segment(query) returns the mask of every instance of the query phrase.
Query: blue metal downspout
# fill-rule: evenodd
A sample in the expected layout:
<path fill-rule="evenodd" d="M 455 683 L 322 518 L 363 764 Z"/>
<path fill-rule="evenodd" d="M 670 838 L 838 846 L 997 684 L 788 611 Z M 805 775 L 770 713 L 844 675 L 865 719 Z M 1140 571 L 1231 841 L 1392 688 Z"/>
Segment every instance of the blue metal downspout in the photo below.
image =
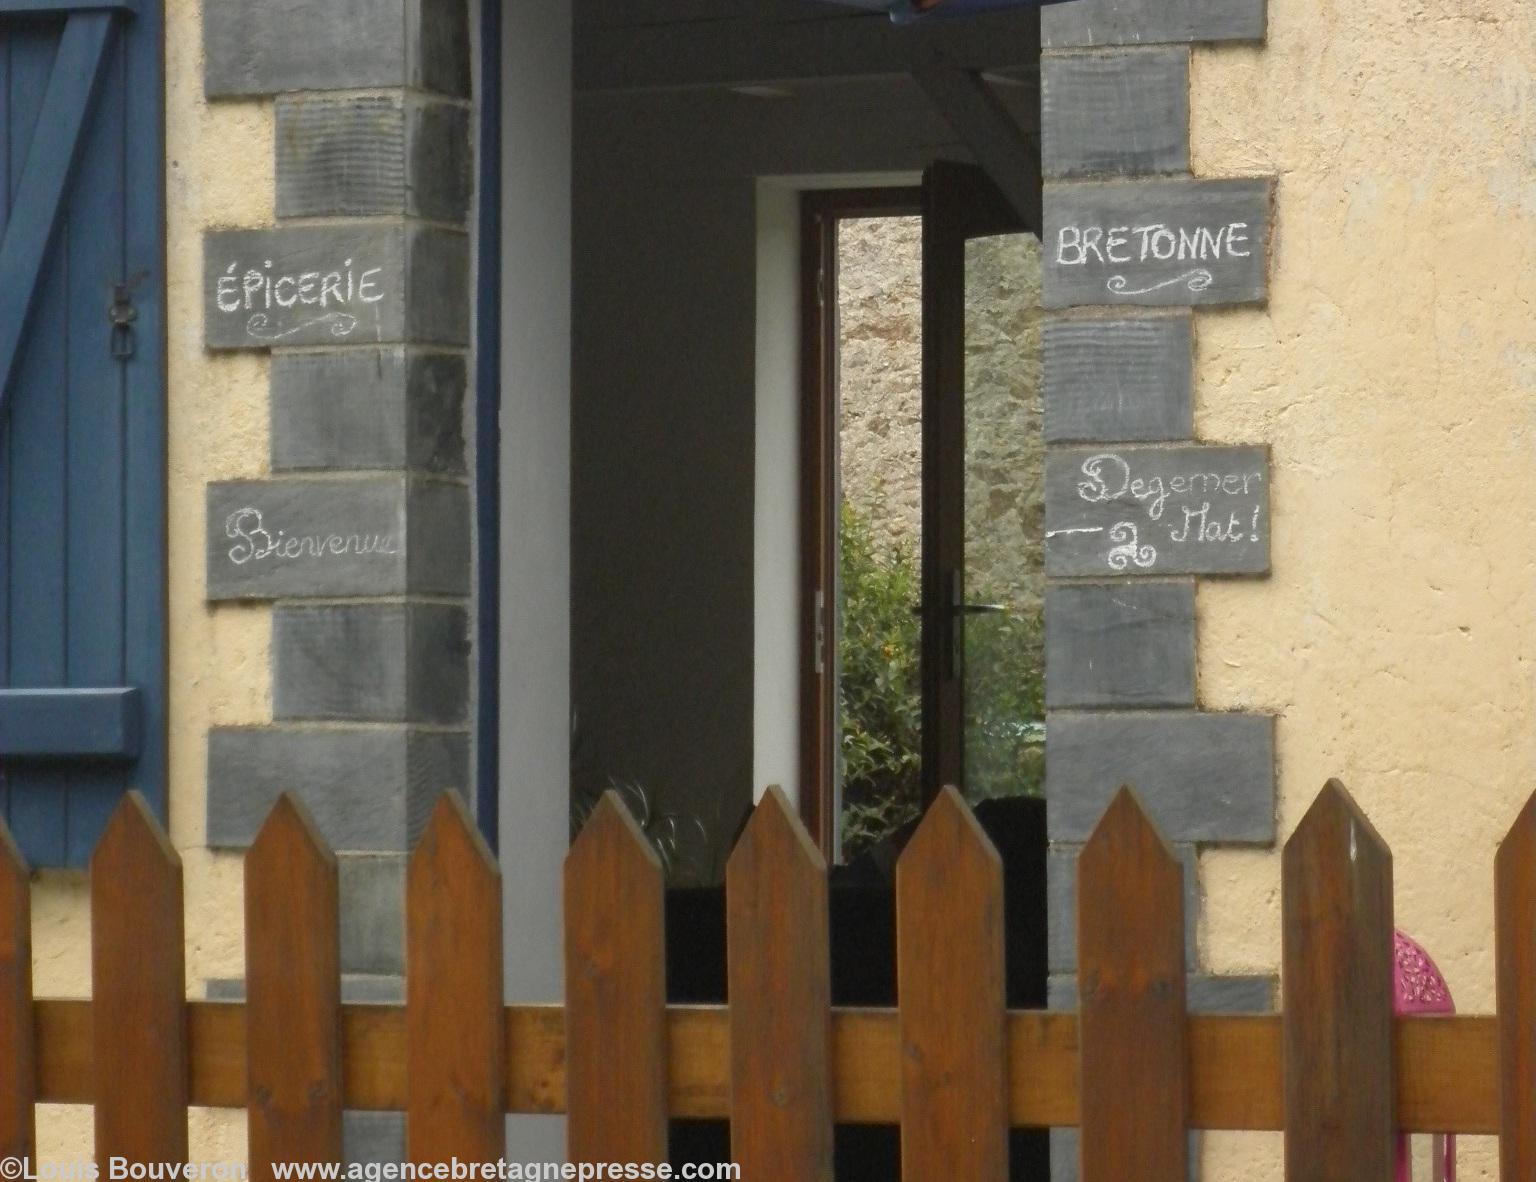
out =
<path fill-rule="evenodd" d="M 499 845 L 499 733 L 500 393 L 501 339 L 501 66 L 502 0 L 481 0 L 479 117 L 475 385 L 475 419 L 476 607 L 475 807 L 480 826 L 493 852 Z"/>

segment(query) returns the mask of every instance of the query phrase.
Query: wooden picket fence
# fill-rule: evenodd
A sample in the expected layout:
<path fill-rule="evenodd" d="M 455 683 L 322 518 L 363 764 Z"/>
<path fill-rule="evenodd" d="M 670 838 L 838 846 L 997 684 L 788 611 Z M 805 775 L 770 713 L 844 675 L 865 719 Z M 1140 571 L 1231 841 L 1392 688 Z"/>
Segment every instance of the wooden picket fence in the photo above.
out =
<path fill-rule="evenodd" d="M 269 1179 L 271 1161 L 340 1159 L 342 1108 L 405 1111 L 411 1161 L 493 1161 L 503 1156 L 503 1113 L 568 1113 L 571 1161 L 665 1161 L 668 1116 L 730 1118 L 733 1156 L 751 1182 L 829 1180 L 833 1122 L 900 1123 L 904 1179 L 991 1182 L 1006 1178 L 1006 1130 L 1011 1126 L 1080 1126 L 1084 1182 L 1185 1182 L 1186 1128 L 1285 1130 L 1287 1177 L 1296 1181 L 1390 1179 L 1395 1130 L 1500 1134 L 1504 1179 L 1536 1179 L 1536 800 L 1521 815 L 1496 858 L 1498 1016 L 1394 1019 L 1392 1012 L 1392 874 L 1390 853 L 1341 786 L 1328 784 L 1284 850 L 1284 1015 L 1190 1016 L 1186 1013 L 1181 866 L 1128 791 L 1116 797 L 1079 859 L 1080 1014 L 1005 1010 L 1001 865 L 961 798 L 947 791 L 931 809 L 898 863 L 898 1010 L 830 1007 L 827 882 L 823 862 L 780 793 L 758 807 L 727 867 L 729 1007 L 665 1005 L 662 875 L 655 856 L 616 797 L 601 804 L 566 862 L 566 1005 L 504 1007 L 498 870 L 455 795 L 443 797 L 408 865 L 406 1005 L 340 1004 L 336 862 L 297 803 L 281 799 L 246 858 L 247 1002 L 238 1004 L 186 1000 L 180 862 L 139 798 L 120 807 L 91 862 L 93 1000 L 32 999 L 28 873 L 0 831 L 0 1157 L 31 1154 L 36 1102 L 94 1104 L 97 1159 L 185 1162 L 188 1105 L 248 1108 L 251 1177 Z"/>

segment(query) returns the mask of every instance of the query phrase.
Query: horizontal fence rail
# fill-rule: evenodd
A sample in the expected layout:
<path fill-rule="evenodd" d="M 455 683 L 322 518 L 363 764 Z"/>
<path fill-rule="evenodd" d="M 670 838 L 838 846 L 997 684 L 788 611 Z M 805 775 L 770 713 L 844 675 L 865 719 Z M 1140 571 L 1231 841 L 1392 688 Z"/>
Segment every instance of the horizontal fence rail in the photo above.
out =
<path fill-rule="evenodd" d="M 492 1160 L 503 1153 L 501 1113 L 568 1114 L 572 1160 L 664 1160 L 668 1117 L 729 1119 L 735 1159 L 762 1178 L 830 1179 L 833 1123 L 901 1124 L 904 1178 L 1005 1179 L 1007 1127 L 1082 1127 L 1084 1182 L 1184 1178 L 1186 1129 L 1285 1130 L 1288 1180 L 1390 1179 L 1396 1132 L 1500 1134 L 1503 1178 L 1536 1178 L 1536 797 L 1520 816 L 1496 859 L 1498 1015 L 1392 1017 L 1391 854 L 1340 784 L 1330 781 L 1287 844 L 1283 861 L 1284 1014 L 1199 1016 L 1186 1013 L 1181 865 L 1128 789 L 1113 801 L 1079 859 L 1080 1013 L 1004 1010 L 1001 864 L 958 793 L 942 794 L 897 863 L 898 1009 L 849 1009 L 830 1006 L 826 868 L 782 793 L 768 792 L 733 853 L 727 871 L 729 1006 L 666 1005 L 660 863 L 616 796 L 607 797 L 571 850 L 566 866 L 566 1005 L 502 1006 L 500 875 L 456 796 L 444 796 L 407 868 L 406 1005 L 340 1003 L 335 859 L 296 799 L 282 798 L 246 857 L 247 1002 L 188 1001 L 184 995 L 180 861 L 140 799 L 125 799 L 92 862 L 93 999 L 32 999 L 28 871 L 0 825 L 0 1157 L 33 1154 L 36 1104 L 94 1104 L 99 1154 L 149 1161 L 185 1160 L 187 1105 L 248 1109 L 252 1177 L 269 1178 L 271 1161 L 339 1159 L 341 1110 L 405 1111 L 411 1160 Z"/>

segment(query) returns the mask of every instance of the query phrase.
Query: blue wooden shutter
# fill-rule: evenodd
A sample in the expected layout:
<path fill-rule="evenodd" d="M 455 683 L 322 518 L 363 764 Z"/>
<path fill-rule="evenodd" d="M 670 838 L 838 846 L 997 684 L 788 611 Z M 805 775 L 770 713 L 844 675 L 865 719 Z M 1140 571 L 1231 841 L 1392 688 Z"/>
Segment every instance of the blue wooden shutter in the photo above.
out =
<path fill-rule="evenodd" d="M 160 0 L 0 0 L 0 806 L 33 865 L 83 865 L 118 797 L 136 787 L 165 812 L 163 57 Z"/>

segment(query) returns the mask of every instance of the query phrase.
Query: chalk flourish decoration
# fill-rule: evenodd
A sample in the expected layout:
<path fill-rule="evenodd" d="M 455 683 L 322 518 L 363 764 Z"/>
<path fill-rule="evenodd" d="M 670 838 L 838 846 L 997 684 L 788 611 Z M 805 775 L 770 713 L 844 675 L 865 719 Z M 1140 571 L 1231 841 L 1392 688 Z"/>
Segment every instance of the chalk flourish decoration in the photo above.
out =
<path fill-rule="evenodd" d="M 1195 268 L 1181 275 L 1140 288 L 1131 288 L 1126 275 L 1118 274 L 1110 277 L 1106 284 L 1108 290 L 1115 294 L 1132 296 L 1148 294 L 1163 289 L 1184 284 L 1190 292 L 1203 292 L 1212 286 L 1214 278 L 1211 272 L 1204 268 Z"/>
<path fill-rule="evenodd" d="M 345 312 L 333 311 L 305 321 L 280 332 L 269 331 L 269 317 L 264 313 L 257 313 L 251 316 L 247 323 L 247 334 L 256 339 L 266 341 L 277 341 L 319 325 L 329 324 L 331 336 L 346 337 L 354 331 L 358 323 L 358 317 Z"/>
<path fill-rule="evenodd" d="M 1157 551 L 1152 545 L 1139 545 L 1137 525 L 1130 522 L 1119 522 L 1111 529 L 1109 536 L 1111 541 L 1117 543 L 1108 553 L 1107 560 L 1111 569 L 1120 572 L 1126 571 L 1131 564 L 1143 569 L 1152 567 L 1157 559 Z"/>

